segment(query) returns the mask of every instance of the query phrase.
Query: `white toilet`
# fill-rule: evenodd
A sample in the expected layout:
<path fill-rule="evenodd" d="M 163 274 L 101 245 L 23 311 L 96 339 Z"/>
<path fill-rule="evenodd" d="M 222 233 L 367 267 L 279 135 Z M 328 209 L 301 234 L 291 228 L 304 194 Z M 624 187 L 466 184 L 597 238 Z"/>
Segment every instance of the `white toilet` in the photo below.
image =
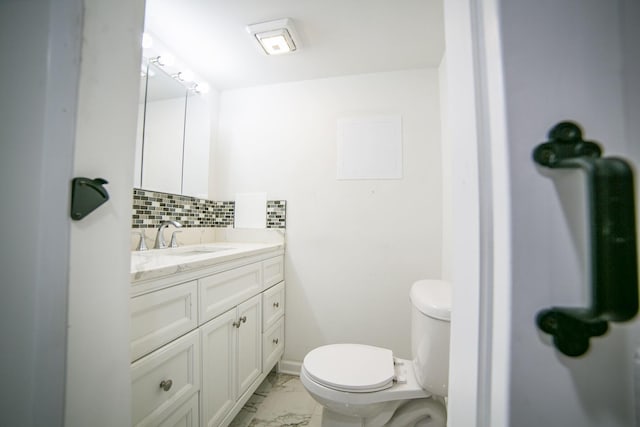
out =
<path fill-rule="evenodd" d="M 411 339 L 413 361 L 395 358 L 391 350 L 360 344 L 338 344 L 319 347 L 309 352 L 304 359 L 300 375 L 301 381 L 312 397 L 323 406 L 322 425 L 326 427 L 380 427 L 408 427 L 413 426 L 444 427 L 446 423 L 446 410 L 443 402 L 447 392 L 448 381 L 451 296 L 450 283 L 438 280 L 422 280 L 413 284 L 410 293 L 412 306 Z"/>

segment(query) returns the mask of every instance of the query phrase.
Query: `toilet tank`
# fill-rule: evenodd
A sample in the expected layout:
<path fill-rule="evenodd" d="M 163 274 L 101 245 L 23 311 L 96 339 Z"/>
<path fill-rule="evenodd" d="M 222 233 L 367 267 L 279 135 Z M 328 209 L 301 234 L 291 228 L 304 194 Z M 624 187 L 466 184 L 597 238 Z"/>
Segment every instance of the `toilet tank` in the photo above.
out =
<path fill-rule="evenodd" d="M 410 292 L 412 307 L 411 340 L 413 366 L 416 378 L 423 389 L 440 396 L 447 396 L 448 391 L 450 325 L 451 301 L 451 286 L 448 282 L 440 280 L 421 280 L 414 283 Z"/>

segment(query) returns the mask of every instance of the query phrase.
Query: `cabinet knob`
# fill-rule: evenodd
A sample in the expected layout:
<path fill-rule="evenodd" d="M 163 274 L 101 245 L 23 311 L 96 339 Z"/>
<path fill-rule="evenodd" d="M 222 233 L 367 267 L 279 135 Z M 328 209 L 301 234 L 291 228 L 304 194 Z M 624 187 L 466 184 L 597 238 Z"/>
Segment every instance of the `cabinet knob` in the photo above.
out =
<path fill-rule="evenodd" d="M 273 343 L 277 345 L 279 341 L 279 340 L 278 338 L 274 338 L 273 341 Z"/>
<path fill-rule="evenodd" d="M 169 378 L 169 380 L 162 380 L 159 386 L 162 389 L 166 392 L 170 390 L 172 386 L 173 382 Z"/>
<path fill-rule="evenodd" d="M 279 306 L 279 302 L 274 302 L 273 305 L 274 308 L 278 308 Z"/>
<path fill-rule="evenodd" d="M 247 316 L 243 316 L 239 318 L 238 321 L 234 321 L 232 324 L 232 326 L 238 328 L 240 327 L 242 323 L 246 323 L 247 318 L 245 317 Z"/>

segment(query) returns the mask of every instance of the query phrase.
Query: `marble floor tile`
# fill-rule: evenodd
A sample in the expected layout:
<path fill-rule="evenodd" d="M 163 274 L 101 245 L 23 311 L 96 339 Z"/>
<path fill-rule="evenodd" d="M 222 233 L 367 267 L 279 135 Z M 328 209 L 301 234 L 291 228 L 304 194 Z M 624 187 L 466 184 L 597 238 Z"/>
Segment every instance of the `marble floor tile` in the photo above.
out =
<path fill-rule="evenodd" d="M 232 427 L 295 427 L 299 426 L 320 427 L 322 409 L 307 392 L 297 376 L 282 374 L 270 373 L 238 414 L 230 425 Z"/>

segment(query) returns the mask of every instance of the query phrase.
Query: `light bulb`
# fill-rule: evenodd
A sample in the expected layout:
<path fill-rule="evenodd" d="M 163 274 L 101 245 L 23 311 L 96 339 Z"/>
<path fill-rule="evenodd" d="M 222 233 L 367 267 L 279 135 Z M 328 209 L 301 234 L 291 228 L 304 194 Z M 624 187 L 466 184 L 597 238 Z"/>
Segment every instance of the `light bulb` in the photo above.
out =
<path fill-rule="evenodd" d="M 194 76 L 192 72 L 189 70 L 185 70 L 180 72 L 180 77 L 183 81 L 190 82 L 194 80 Z"/>
<path fill-rule="evenodd" d="M 167 53 L 160 56 L 160 65 L 167 66 L 171 66 L 175 64 L 175 58 L 172 54 L 168 53 Z"/>
<path fill-rule="evenodd" d="M 142 48 L 145 49 L 151 48 L 153 44 L 153 38 L 149 34 L 145 32 L 142 36 Z"/>
<path fill-rule="evenodd" d="M 206 82 L 204 82 L 197 85 L 197 91 L 203 94 L 205 94 L 209 92 L 210 91 L 210 87 L 208 83 Z"/>

